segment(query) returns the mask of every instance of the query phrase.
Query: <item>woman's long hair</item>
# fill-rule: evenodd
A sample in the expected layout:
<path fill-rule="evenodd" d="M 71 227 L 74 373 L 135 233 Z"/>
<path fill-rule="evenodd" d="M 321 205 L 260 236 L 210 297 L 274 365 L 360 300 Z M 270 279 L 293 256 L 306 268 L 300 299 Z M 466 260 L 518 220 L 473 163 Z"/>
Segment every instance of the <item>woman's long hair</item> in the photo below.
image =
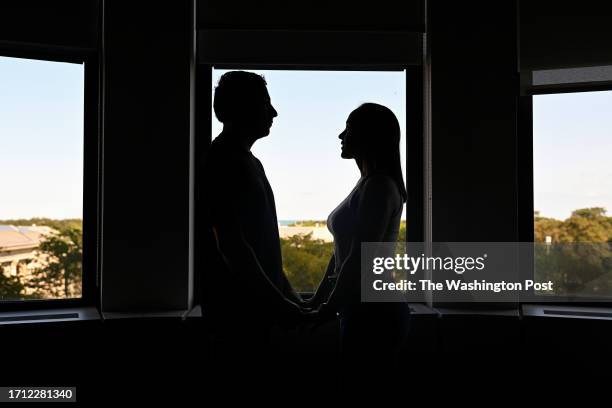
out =
<path fill-rule="evenodd" d="M 365 103 L 361 105 L 350 114 L 350 120 L 361 136 L 361 147 L 363 150 L 361 155 L 364 159 L 374 163 L 376 171 L 380 171 L 389 175 L 393 178 L 397 185 L 404 202 L 407 200 L 407 193 L 402 173 L 400 154 L 400 128 L 399 123 L 394 113 L 388 108 L 382 105 L 374 103 Z"/>

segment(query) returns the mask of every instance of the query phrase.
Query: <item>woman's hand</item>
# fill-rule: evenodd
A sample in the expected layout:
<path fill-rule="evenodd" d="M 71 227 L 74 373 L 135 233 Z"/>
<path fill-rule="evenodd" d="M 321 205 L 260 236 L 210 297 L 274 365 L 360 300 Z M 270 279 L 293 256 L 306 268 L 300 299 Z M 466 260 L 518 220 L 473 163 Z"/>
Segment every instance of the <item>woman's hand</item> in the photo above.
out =
<path fill-rule="evenodd" d="M 285 305 L 283 305 L 282 310 L 279 316 L 278 324 L 286 330 L 294 329 L 308 320 L 308 315 L 313 314 L 313 310 L 304 308 L 301 304 L 297 304 L 291 301 L 292 300 L 285 299 Z"/>
<path fill-rule="evenodd" d="M 312 322 L 312 324 L 309 328 L 310 332 L 313 332 L 323 325 L 336 318 L 337 314 L 333 308 L 326 303 L 323 303 L 318 306 L 316 310 L 312 310 L 312 311 L 306 314 L 306 321 Z"/>
<path fill-rule="evenodd" d="M 317 308 L 318 307 L 318 303 L 313 295 L 307 299 L 303 299 L 300 305 L 303 309 L 312 310 Z"/>
<path fill-rule="evenodd" d="M 320 320 L 326 320 L 324 321 L 330 320 L 337 317 L 337 313 L 334 307 L 333 307 L 328 303 L 323 303 L 318 306 L 318 307 L 316 311 L 318 316 Z"/>

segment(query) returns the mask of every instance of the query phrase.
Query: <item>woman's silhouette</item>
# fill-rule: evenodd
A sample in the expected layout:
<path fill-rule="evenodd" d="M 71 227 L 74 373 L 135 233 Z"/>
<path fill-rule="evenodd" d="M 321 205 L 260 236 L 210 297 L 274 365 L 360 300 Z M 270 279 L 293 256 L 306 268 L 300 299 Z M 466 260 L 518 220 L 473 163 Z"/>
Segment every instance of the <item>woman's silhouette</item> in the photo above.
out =
<path fill-rule="evenodd" d="M 361 268 L 360 251 L 362 242 L 395 242 L 398 236 L 402 211 L 407 195 L 402 175 L 399 147 L 400 131 L 398 120 L 391 110 L 384 106 L 373 103 L 365 103 L 351 113 L 346 122 L 346 129 L 338 136 L 342 141 L 342 158 L 355 160 L 361 174 L 359 181 L 349 194 L 328 216 L 328 226 L 334 237 L 334 253 L 329 263 L 325 277 L 314 296 L 307 302 L 308 306 L 318 310 L 321 318 L 338 313 L 340 318 L 342 355 L 354 363 L 379 364 L 393 361 L 406 333 L 409 315 L 407 303 L 360 303 Z"/>

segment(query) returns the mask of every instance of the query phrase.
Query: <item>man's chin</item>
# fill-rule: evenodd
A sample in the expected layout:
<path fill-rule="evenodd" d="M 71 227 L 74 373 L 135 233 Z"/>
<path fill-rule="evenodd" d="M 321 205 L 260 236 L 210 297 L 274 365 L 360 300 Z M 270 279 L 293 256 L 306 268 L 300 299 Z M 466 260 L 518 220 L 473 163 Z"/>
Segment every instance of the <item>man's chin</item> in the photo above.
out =
<path fill-rule="evenodd" d="M 270 132 L 269 128 L 268 130 L 260 130 L 262 131 L 255 133 L 257 134 L 256 139 L 260 139 L 269 136 Z"/>

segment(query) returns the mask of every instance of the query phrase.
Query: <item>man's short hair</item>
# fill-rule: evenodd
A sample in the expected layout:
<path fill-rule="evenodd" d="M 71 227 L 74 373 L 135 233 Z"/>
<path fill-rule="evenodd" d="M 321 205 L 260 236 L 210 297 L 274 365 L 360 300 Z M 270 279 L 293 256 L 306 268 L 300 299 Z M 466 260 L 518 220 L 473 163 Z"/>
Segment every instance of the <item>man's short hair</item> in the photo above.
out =
<path fill-rule="evenodd" d="M 215 89 L 213 106 L 215 114 L 218 120 L 223 123 L 239 117 L 248 114 L 248 110 L 252 103 L 261 103 L 262 90 L 266 89 L 267 82 L 263 76 L 251 72 L 239 71 L 230 71 L 221 76 Z"/>

